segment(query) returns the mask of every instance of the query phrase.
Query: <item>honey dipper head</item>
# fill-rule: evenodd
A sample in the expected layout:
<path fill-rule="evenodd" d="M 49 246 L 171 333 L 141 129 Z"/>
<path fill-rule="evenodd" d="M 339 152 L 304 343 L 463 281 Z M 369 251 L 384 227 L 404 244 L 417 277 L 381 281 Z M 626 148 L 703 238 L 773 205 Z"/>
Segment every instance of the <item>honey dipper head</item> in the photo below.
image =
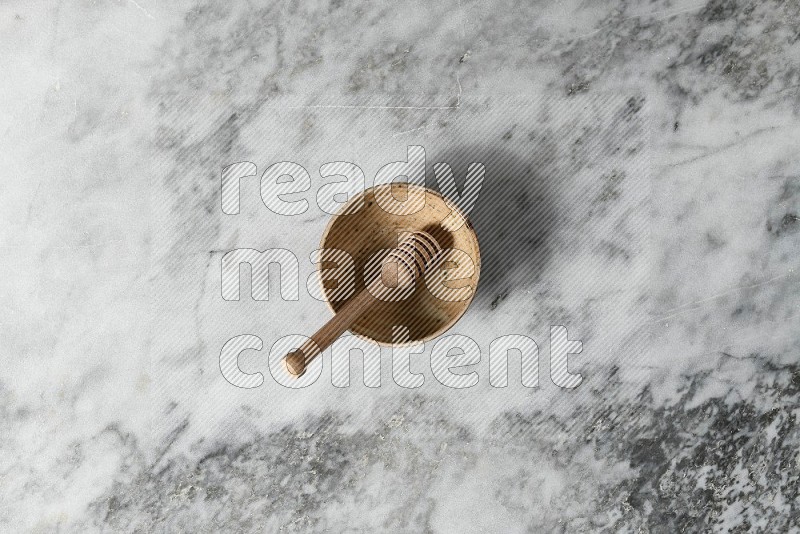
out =
<path fill-rule="evenodd" d="M 391 281 L 396 283 L 391 284 L 393 288 L 406 288 L 411 286 L 415 280 L 424 274 L 426 268 L 432 260 L 442 249 L 437 240 L 430 234 L 424 231 L 415 231 L 402 240 L 396 249 L 392 250 L 383 260 L 382 264 L 381 275 L 385 281 Z"/>

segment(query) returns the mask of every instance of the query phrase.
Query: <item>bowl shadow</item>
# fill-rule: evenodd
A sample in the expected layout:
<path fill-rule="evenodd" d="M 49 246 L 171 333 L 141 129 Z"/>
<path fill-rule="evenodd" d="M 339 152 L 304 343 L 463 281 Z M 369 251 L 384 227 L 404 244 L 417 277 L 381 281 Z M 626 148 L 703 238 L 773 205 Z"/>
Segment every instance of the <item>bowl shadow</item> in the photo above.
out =
<path fill-rule="evenodd" d="M 473 207 L 470 211 L 463 200 L 455 198 L 449 199 L 466 213 L 478 236 L 481 253 L 481 275 L 473 305 L 490 309 L 496 308 L 515 288 L 539 281 L 545 272 L 554 242 L 553 235 L 558 222 L 556 186 L 553 182 L 556 148 L 542 143 L 522 155 L 500 147 L 465 146 L 433 153 L 430 161 L 449 163 L 459 190 L 463 194 L 465 177 L 470 163 L 479 162 L 485 166 L 485 177 Z M 426 186 L 442 193 L 432 170 L 433 166 L 429 165 Z"/>

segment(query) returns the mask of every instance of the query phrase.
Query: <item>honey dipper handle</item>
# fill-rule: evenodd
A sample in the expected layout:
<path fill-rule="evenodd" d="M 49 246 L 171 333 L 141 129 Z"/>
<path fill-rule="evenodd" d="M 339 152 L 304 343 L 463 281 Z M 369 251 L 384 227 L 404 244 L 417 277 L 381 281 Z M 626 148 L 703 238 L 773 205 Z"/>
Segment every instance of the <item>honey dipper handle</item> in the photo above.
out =
<path fill-rule="evenodd" d="M 341 310 L 337 313 L 306 342 L 297 349 L 289 353 L 285 358 L 285 364 L 289 373 L 296 376 L 301 376 L 309 363 L 319 355 L 346 331 L 355 320 L 368 308 L 372 301 L 372 297 L 369 291 L 364 289 L 343 306 Z"/>
<path fill-rule="evenodd" d="M 305 343 L 295 350 L 287 354 L 284 360 L 287 370 L 291 375 L 298 376 L 302 375 L 308 365 L 337 339 L 371 306 L 375 299 L 374 295 L 393 290 L 384 286 L 382 278 L 387 275 L 391 278 L 393 274 L 397 282 L 395 287 L 404 288 L 414 283 L 417 278 L 423 275 L 428 264 L 441 248 L 437 241 L 425 232 L 414 232 L 400 243 L 397 248 L 390 252 L 382 262 L 380 274 L 371 282 L 369 288 L 364 289 L 349 301 L 321 328 Z"/>

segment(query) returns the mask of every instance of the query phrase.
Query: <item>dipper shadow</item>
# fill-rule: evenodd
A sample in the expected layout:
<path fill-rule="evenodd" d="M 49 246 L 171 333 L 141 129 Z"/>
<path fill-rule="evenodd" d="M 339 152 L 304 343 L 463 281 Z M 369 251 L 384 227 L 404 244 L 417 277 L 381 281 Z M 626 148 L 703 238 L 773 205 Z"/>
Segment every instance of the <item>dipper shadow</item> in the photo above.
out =
<path fill-rule="evenodd" d="M 433 162 L 445 162 L 451 166 L 459 191 L 463 192 L 467 169 L 470 163 L 479 162 L 485 165 L 485 177 L 476 201 L 468 216 L 478 236 L 481 254 L 481 270 L 478 288 L 473 305 L 494 309 L 517 288 L 538 280 L 543 276 L 553 245 L 553 235 L 557 222 L 557 196 L 552 178 L 555 174 L 556 149 L 541 143 L 522 154 L 499 147 L 464 146 L 431 154 Z M 427 186 L 441 192 L 441 188 L 431 171 L 427 177 Z M 466 208 L 457 198 L 450 198 L 452 202 L 466 212 Z"/>

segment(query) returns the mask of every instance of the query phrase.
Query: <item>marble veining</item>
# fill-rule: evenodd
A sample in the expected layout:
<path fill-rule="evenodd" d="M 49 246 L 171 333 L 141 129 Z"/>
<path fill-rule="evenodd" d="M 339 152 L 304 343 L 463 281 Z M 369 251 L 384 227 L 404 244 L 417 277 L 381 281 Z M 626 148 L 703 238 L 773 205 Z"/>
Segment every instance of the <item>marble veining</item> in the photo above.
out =
<path fill-rule="evenodd" d="M 2 179 L 0 373 L 0 530 L 7 532 L 103 531 L 388 532 L 798 532 L 800 483 L 800 272 L 800 3 L 791 0 L 621 1 L 263 2 L 89 0 L 78 2 L 6 2 L 0 7 Z M 433 162 L 449 162 L 458 181 L 472 160 L 486 163 L 486 185 L 472 214 L 487 262 L 476 301 L 453 331 L 471 336 L 481 348 L 480 383 L 467 391 L 440 386 L 425 366 L 432 346 L 412 361 L 426 383 L 416 391 L 393 384 L 388 353 L 384 355 L 381 388 L 365 388 L 357 364 L 349 388 L 334 388 L 327 379 L 302 390 L 286 390 L 269 378 L 266 354 L 280 335 L 310 333 L 329 314 L 325 305 L 301 291 L 300 301 L 224 301 L 220 294 L 220 260 L 232 248 L 288 248 L 300 258 L 300 289 L 314 269 L 307 261 L 330 217 L 315 206 L 322 162 L 356 161 L 370 179 L 383 164 L 403 159 L 409 145 L 425 146 L 429 182 Z M 251 160 L 261 172 L 282 159 L 301 163 L 312 176 L 309 211 L 289 219 L 268 212 L 258 196 L 258 178 L 242 180 L 240 215 L 228 216 L 220 210 L 220 172 L 224 165 Z M 540 388 L 523 388 L 513 371 L 506 389 L 489 386 L 487 354 L 491 339 L 509 333 L 528 335 L 541 347 Z M 584 379 L 576 390 L 559 390 L 548 378 L 548 327 L 563 323 L 584 347 L 569 363 Z M 266 374 L 264 386 L 247 391 L 227 384 L 218 367 L 223 342 L 244 333 L 260 336 L 266 349 L 241 355 L 242 370 Z"/>

